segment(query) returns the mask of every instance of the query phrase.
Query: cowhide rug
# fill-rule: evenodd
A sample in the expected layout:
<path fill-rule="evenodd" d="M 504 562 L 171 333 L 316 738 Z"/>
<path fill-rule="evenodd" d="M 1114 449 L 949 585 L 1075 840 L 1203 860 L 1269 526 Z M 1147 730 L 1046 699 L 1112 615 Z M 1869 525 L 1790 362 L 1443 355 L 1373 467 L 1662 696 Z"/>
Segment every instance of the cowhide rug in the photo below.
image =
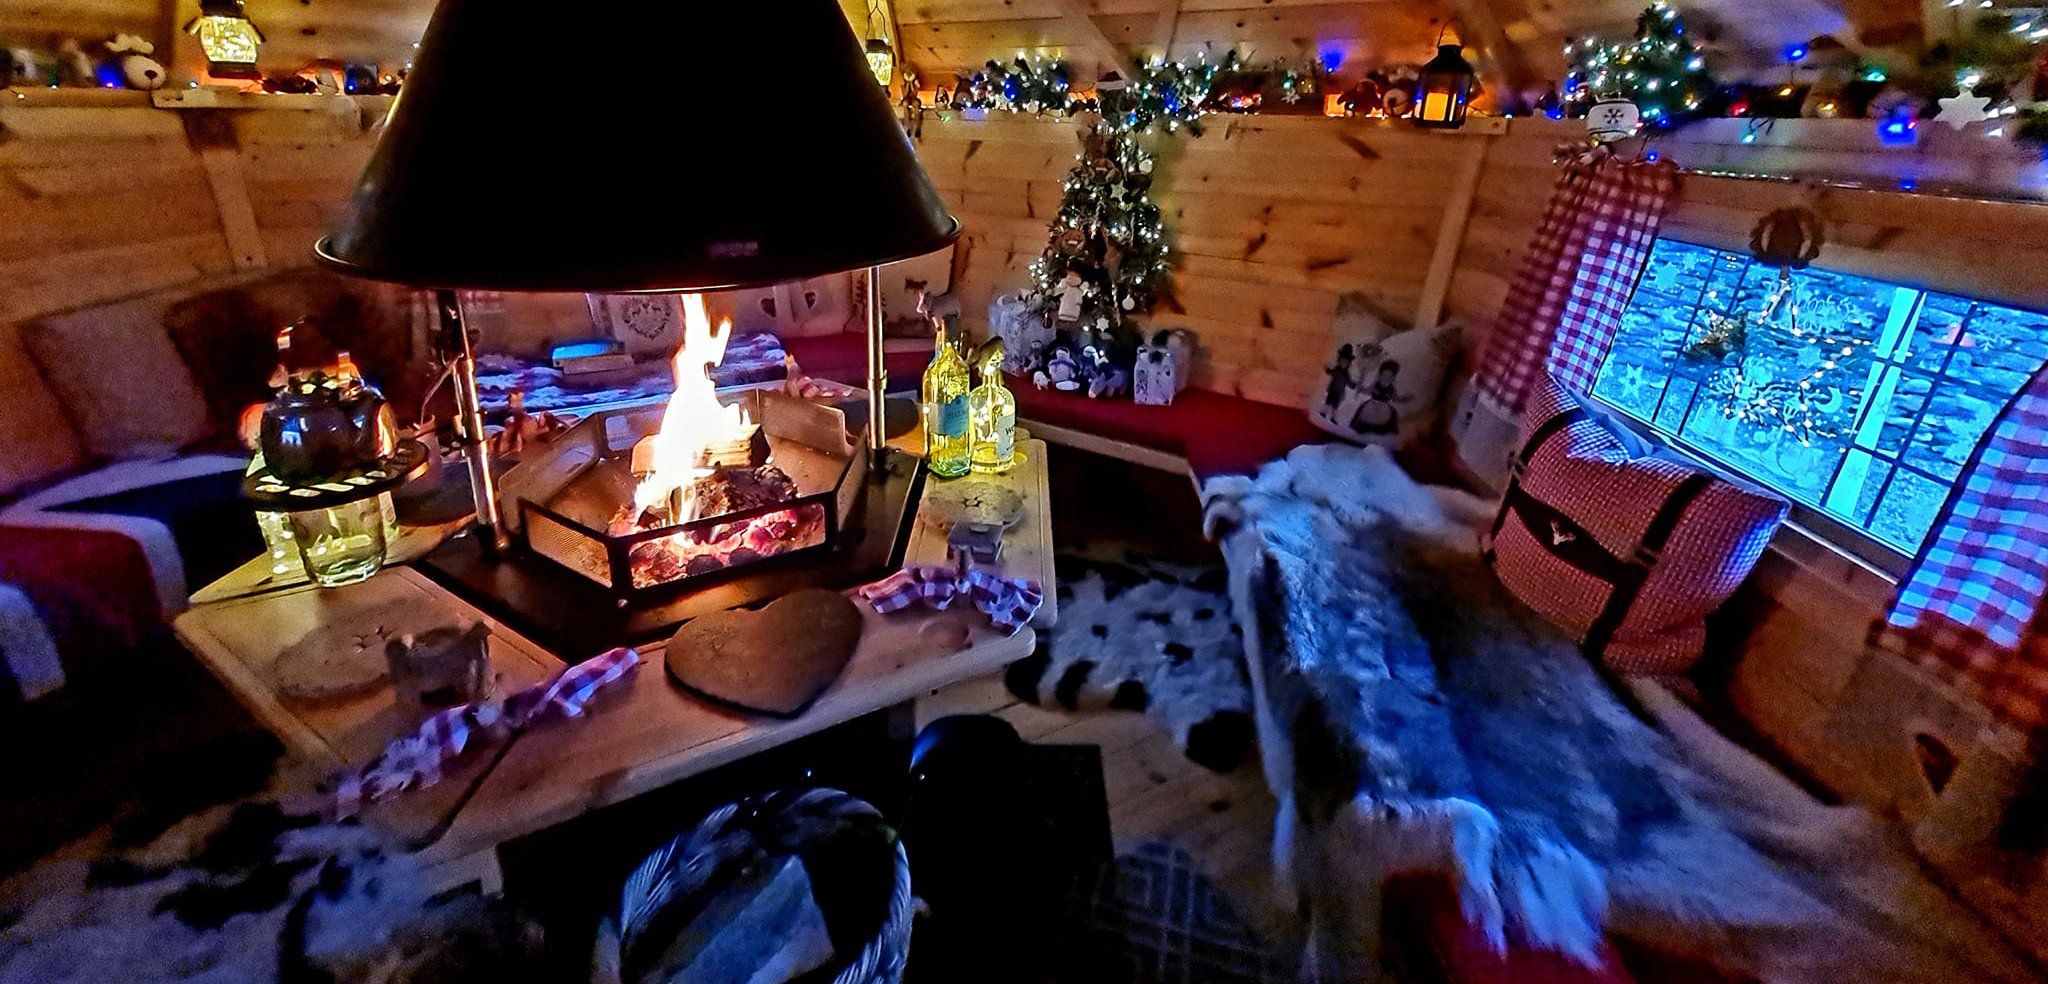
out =
<path fill-rule="evenodd" d="M 315 817 L 291 815 L 273 802 L 258 800 L 199 812 L 142 846 L 121 848 L 107 829 L 57 853 L 0 886 L 0 982 L 7 984 L 265 984 L 452 984 L 476 981 L 531 981 L 540 939 L 537 929 L 504 906 L 468 892 L 431 895 L 405 857 L 359 824 L 327 824 Z"/>
<path fill-rule="evenodd" d="M 1011 693 L 1025 702 L 1077 711 L 1106 709 L 1145 712 L 1169 728 L 1190 760 L 1218 772 L 1233 770 L 1249 757 L 1253 741 L 1250 688 L 1244 669 L 1242 636 L 1231 615 L 1227 575 L 1221 563 L 1189 564 L 1162 561 L 1126 544 L 1063 548 L 1057 559 L 1059 619 L 1055 628 L 1041 634 L 1038 651 L 1011 667 L 1004 679 Z"/>

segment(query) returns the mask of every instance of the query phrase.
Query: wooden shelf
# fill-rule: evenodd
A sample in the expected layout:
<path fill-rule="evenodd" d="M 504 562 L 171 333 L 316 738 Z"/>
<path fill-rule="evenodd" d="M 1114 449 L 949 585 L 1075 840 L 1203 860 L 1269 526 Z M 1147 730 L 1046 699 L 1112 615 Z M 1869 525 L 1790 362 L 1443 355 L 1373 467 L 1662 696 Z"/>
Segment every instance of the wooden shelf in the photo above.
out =
<path fill-rule="evenodd" d="M 36 86 L 0 88 L 0 106 L 27 108 L 127 108 L 146 107 L 150 105 L 150 93 L 136 90 L 76 87 L 56 88 Z"/>
<path fill-rule="evenodd" d="M 334 111 L 340 106 L 381 113 L 387 110 L 395 97 L 386 95 L 353 96 L 349 95 L 266 93 L 188 87 L 163 89 L 148 94 L 155 108 L 174 110 L 196 110 L 200 109 Z"/>

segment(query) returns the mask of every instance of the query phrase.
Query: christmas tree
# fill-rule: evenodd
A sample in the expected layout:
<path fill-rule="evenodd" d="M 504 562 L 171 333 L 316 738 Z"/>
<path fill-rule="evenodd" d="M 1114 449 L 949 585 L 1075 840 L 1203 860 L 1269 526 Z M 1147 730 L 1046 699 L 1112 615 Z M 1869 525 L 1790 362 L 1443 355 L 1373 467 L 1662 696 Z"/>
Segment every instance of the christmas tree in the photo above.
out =
<path fill-rule="evenodd" d="M 1565 82 L 1564 100 L 1575 116 L 1583 117 L 1593 104 L 1604 99 L 1625 99 L 1637 105 L 1646 124 L 1664 128 L 1702 114 L 1715 88 L 1702 51 L 1690 38 L 1684 21 L 1677 11 L 1661 0 L 1638 16 L 1634 40 L 1627 42 L 1605 42 L 1592 38 L 1566 44 L 1565 53 L 1571 64 Z"/>
<path fill-rule="evenodd" d="M 1077 161 L 1065 178 L 1062 204 L 1053 220 L 1046 250 L 1031 266 L 1032 285 L 1024 292 L 1025 302 L 1055 328 L 1075 335 L 1079 342 L 1107 347 L 1120 357 L 1133 349 L 1137 333 L 1131 319 L 1149 312 L 1169 288 L 1169 249 L 1159 207 L 1150 194 L 1156 160 L 1138 138 L 1158 130 L 1200 132 L 1200 118 L 1221 67 L 1204 63 L 1192 66 L 1173 63 L 1151 65 L 1141 79 L 1126 84 L 1112 76 L 1098 88 L 1098 114 L 1088 125 Z"/>

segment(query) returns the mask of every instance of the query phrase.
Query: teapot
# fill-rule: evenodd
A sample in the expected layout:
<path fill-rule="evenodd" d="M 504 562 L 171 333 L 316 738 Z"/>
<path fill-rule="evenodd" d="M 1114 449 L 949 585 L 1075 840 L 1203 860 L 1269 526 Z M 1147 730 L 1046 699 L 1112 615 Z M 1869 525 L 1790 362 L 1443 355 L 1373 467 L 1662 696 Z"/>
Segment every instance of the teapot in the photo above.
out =
<path fill-rule="evenodd" d="M 280 480 L 304 486 L 344 478 L 369 469 L 396 449 L 397 429 L 391 407 L 379 392 L 363 383 L 347 353 L 341 352 L 334 375 L 319 371 L 291 376 L 263 411 L 258 443 L 270 472 Z"/>

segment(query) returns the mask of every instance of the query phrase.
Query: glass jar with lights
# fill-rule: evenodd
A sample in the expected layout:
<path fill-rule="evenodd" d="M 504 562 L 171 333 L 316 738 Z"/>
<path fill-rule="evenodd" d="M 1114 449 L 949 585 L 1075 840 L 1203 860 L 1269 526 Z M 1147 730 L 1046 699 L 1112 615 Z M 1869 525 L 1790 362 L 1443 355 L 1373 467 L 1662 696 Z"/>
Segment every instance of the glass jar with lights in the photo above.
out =
<path fill-rule="evenodd" d="M 314 583 L 325 588 L 339 587 L 365 580 L 382 569 L 388 551 L 386 501 L 383 495 L 371 495 L 354 501 L 317 509 L 289 513 L 288 518 L 304 570 Z"/>
<path fill-rule="evenodd" d="M 186 25 L 185 31 L 197 37 L 208 64 L 208 73 L 216 77 L 253 79 L 261 77 L 257 67 L 258 54 L 265 38 L 245 13 L 242 0 L 202 0 L 199 15 Z"/>
<path fill-rule="evenodd" d="M 978 349 L 973 360 L 983 382 L 969 394 L 970 427 L 972 431 L 971 470 L 976 473 L 998 474 L 1010 471 L 1015 462 L 1016 399 L 1005 384 L 1002 369 L 1005 352 L 1004 341 L 995 337 Z"/>
<path fill-rule="evenodd" d="M 1425 128 L 1454 129 L 1462 127 L 1466 119 L 1476 74 L 1469 62 L 1464 58 L 1462 45 L 1454 43 L 1440 44 L 1437 55 L 1422 68 L 1417 83 L 1414 118 L 1417 125 Z"/>
<path fill-rule="evenodd" d="M 894 75 L 894 53 L 888 42 L 881 38 L 869 38 L 866 43 L 865 56 L 870 69 L 878 83 L 886 89 L 891 85 Z"/>

